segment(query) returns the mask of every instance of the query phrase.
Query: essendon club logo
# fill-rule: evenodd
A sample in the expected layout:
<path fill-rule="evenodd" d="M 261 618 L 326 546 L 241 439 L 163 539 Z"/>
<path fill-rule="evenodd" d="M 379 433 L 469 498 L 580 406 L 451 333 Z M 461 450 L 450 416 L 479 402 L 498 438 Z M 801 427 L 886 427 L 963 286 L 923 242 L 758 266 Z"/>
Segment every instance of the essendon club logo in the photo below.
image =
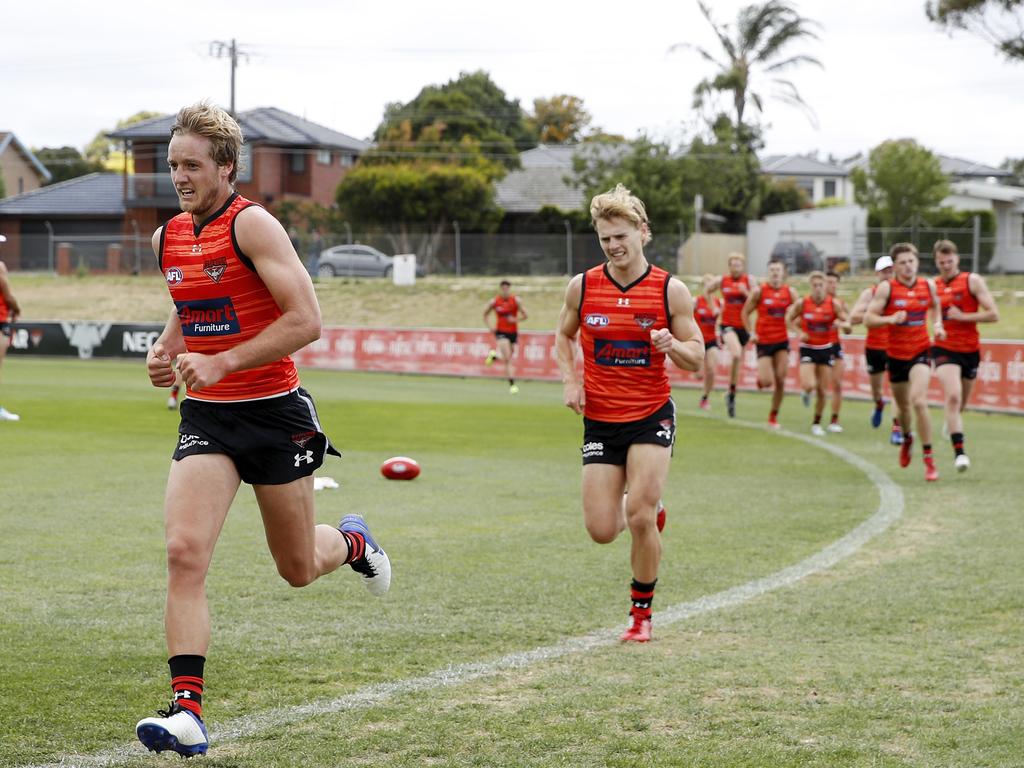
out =
<path fill-rule="evenodd" d="M 608 340 L 596 339 L 594 349 L 594 360 L 598 365 L 621 367 L 649 367 L 651 360 L 651 348 L 649 343 L 645 341 L 627 340 Z"/>
<path fill-rule="evenodd" d="M 306 444 L 318 433 L 311 431 L 291 436 L 290 440 L 301 448 L 305 448 Z"/>
<path fill-rule="evenodd" d="M 634 316 L 634 320 L 639 327 L 646 330 L 653 326 L 657 320 L 656 315 L 641 313 L 636 313 Z"/>
<path fill-rule="evenodd" d="M 223 257 L 219 257 L 204 261 L 203 272 L 214 282 L 218 284 L 227 268 L 227 260 Z"/>

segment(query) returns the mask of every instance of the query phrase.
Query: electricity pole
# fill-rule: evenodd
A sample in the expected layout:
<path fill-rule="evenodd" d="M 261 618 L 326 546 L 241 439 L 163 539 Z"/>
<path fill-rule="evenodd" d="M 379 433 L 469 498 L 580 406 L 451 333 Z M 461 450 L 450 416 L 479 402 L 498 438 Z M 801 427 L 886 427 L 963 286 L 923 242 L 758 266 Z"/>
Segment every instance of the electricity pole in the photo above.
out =
<path fill-rule="evenodd" d="M 235 77 L 239 55 L 248 58 L 248 54 L 239 50 L 235 39 L 231 39 L 230 43 L 226 43 L 222 41 L 213 41 L 210 45 L 210 55 L 219 58 L 229 57 L 231 66 L 230 85 L 230 114 L 235 117 Z"/>

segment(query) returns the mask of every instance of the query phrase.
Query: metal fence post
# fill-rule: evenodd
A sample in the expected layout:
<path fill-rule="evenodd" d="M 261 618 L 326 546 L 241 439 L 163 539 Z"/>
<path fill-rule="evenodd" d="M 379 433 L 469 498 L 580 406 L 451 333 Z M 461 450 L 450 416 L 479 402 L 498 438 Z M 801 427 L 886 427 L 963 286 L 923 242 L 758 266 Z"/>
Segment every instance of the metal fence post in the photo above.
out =
<path fill-rule="evenodd" d="M 461 232 L 459 222 L 455 220 L 453 221 L 454 237 L 455 265 L 455 272 L 457 277 L 462 277 L 461 256 Z"/>
<path fill-rule="evenodd" d="M 972 255 L 972 271 L 976 273 L 979 271 L 980 261 L 980 220 L 980 215 L 973 215 L 973 232 Z"/>

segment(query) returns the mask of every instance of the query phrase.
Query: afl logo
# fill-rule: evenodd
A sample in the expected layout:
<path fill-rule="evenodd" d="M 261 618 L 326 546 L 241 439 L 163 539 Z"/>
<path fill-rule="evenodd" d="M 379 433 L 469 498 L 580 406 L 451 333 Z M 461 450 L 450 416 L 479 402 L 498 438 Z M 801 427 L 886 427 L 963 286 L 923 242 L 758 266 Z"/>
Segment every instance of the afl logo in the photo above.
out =
<path fill-rule="evenodd" d="M 180 268 L 176 267 L 171 267 L 166 270 L 165 275 L 167 284 L 174 285 L 180 283 L 183 279 L 183 274 Z"/>
<path fill-rule="evenodd" d="M 586 316 L 584 321 L 586 325 L 593 327 L 606 327 L 609 323 L 609 319 L 607 316 L 599 314 L 590 314 Z"/>

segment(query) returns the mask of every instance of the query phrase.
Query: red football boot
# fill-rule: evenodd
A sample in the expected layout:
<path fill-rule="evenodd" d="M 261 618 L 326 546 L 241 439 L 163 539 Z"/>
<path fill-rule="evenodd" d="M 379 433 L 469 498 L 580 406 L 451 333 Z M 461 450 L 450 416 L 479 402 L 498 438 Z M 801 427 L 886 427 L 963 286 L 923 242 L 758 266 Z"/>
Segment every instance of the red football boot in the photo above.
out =
<path fill-rule="evenodd" d="M 912 433 L 908 432 L 903 435 L 903 440 L 900 446 L 899 461 L 899 466 L 905 468 L 911 463 L 911 449 L 913 442 Z"/>
<path fill-rule="evenodd" d="M 647 642 L 651 640 L 651 621 L 650 616 L 644 616 L 631 612 L 630 616 L 631 622 L 630 626 L 620 637 L 621 642 Z"/>
<path fill-rule="evenodd" d="M 656 516 L 656 525 L 659 533 L 664 530 L 666 519 L 666 510 L 662 503 L 659 500 Z"/>
<path fill-rule="evenodd" d="M 934 458 L 930 455 L 924 457 L 923 460 L 925 467 L 925 480 L 931 482 L 939 480 L 939 474 L 934 462 Z"/>

